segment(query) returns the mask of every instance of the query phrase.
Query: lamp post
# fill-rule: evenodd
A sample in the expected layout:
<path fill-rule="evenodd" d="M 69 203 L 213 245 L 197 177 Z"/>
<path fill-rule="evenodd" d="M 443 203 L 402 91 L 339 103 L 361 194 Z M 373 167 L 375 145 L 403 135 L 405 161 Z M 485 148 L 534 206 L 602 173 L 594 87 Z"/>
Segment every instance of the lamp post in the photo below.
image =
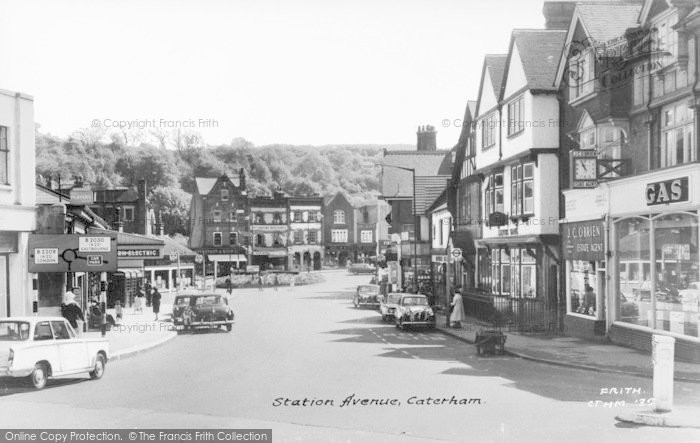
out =
<path fill-rule="evenodd" d="M 413 251 L 413 282 L 414 290 L 417 290 L 417 230 L 419 230 L 419 226 L 418 215 L 416 209 L 416 179 L 415 168 L 410 168 L 399 166 L 383 164 L 380 164 L 380 166 L 385 167 L 389 167 L 407 171 L 411 172 L 412 176 L 412 186 L 413 190 L 412 201 L 414 221 L 414 228 Z"/>

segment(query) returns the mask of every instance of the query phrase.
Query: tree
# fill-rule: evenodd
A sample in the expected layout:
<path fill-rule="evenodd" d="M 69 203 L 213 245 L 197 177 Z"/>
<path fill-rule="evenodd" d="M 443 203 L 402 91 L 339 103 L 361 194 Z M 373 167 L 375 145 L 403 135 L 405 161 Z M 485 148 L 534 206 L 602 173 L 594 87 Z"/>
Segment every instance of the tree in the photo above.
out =
<path fill-rule="evenodd" d="M 163 226 L 163 230 L 166 235 L 180 234 L 185 235 L 189 235 L 189 214 L 192 196 L 177 187 L 167 187 L 159 186 L 153 188 L 149 196 L 149 202 L 156 213 L 160 215 Z"/>

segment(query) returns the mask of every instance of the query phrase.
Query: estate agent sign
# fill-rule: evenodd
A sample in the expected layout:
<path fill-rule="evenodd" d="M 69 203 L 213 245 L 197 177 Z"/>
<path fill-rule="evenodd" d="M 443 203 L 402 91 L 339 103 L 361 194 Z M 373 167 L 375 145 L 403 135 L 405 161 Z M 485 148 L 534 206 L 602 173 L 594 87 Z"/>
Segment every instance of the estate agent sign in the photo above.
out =
<path fill-rule="evenodd" d="M 604 242 L 604 229 L 602 221 L 598 220 L 590 221 L 570 223 L 562 224 L 562 235 L 564 259 L 569 260 L 596 261 L 601 261 L 605 259 Z"/>

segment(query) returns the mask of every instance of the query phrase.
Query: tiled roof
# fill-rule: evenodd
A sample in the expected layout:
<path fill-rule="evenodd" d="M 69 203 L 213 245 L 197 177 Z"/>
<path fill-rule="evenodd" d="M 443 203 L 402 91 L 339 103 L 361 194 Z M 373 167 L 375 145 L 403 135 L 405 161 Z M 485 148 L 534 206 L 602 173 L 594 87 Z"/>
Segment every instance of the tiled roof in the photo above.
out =
<path fill-rule="evenodd" d="M 426 210 L 446 188 L 449 177 L 447 176 L 434 176 L 432 177 L 416 177 L 416 212 L 419 214 L 424 214 Z"/>
<path fill-rule="evenodd" d="M 556 71 L 567 33 L 565 30 L 513 30 L 512 36 L 514 45 L 517 49 L 527 81 L 530 90 L 556 90 L 555 85 Z"/>
<path fill-rule="evenodd" d="M 413 196 L 412 172 L 392 167 L 389 166 L 396 166 L 415 169 L 416 183 L 419 177 L 431 177 L 442 176 L 443 178 L 451 176 L 451 160 L 447 166 L 446 161 L 451 159 L 451 151 L 439 150 L 441 151 L 389 151 L 385 153 L 382 163 L 388 166 L 382 168 L 382 194 L 386 197 L 400 197 L 409 198 Z"/>
<path fill-rule="evenodd" d="M 590 37 L 600 43 L 623 37 L 627 29 L 636 25 L 642 5 L 636 4 L 614 3 L 601 4 L 585 2 L 577 5 L 578 14 L 586 29 Z"/>
<path fill-rule="evenodd" d="M 447 202 L 447 188 L 446 186 L 443 190 L 435 200 L 430 204 L 426 210 L 426 212 L 429 211 L 434 211 L 434 210 Z"/>
<path fill-rule="evenodd" d="M 494 94 L 498 101 L 500 97 L 500 92 L 504 79 L 504 74 L 507 58 L 507 54 L 491 54 L 485 56 L 485 65 L 490 75 L 490 79 L 494 90 Z"/>
<path fill-rule="evenodd" d="M 171 238 L 165 236 L 160 238 L 165 242 L 164 251 L 164 256 L 167 257 L 173 253 L 177 253 L 181 256 L 195 256 L 197 252 L 195 252 L 184 245 L 178 242 Z"/>

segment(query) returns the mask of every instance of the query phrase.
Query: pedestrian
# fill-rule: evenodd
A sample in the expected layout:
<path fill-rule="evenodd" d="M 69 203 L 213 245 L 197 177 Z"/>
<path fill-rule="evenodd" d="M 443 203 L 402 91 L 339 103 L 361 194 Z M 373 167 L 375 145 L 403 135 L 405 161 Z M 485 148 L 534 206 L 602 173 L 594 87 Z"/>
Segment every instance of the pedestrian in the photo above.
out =
<path fill-rule="evenodd" d="M 153 312 L 155 315 L 155 321 L 158 321 L 158 317 L 160 306 L 161 299 L 161 295 L 157 289 L 154 289 L 151 299 Z"/>
<path fill-rule="evenodd" d="M 295 275 L 292 274 L 290 280 L 290 291 L 294 292 L 295 282 Z"/>
<path fill-rule="evenodd" d="M 258 281 L 258 285 L 259 291 L 263 291 L 263 280 L 261 275 L 259 275 Z"/>
<path fill-rule="evenodd" d="M 232 293 L 233 285 L 232 287 L 232 282 L 230 277 L 229 276 L 226 280 L 226 286 L 228 294 L 231 295 Z"/>
<path fill-rule="evenodd" d="M 121 324 L 121 323 L 123 316 L 123 310 L 121 304 L 122 303 L 119 300 L 115 301 L 115 306 L 116 324 Z"/>
<path fill-rule="evenodd" d="M 83 324 L 85 320 L 83 312 L 79 305 L 75 299 L 76 297 L 73 292 L 67 291 L 64 296 L 63 302 L 61 305 L 61 311 L 62 315 L 71 325 L 78 334 L 81 334 L 83 330 Z"/>
<path fill-rule="evenodd" d="M 278 278 L 276 274 L 273 274 L 272 279 L 273 279 L 272 284 L 273 282 L 274 290 L 277 291 L 278 291 L 278 282 L 279 284 Z"/>
<path fill-rule="evenodd" d="M 147 280 L 145 287 L 145 289 L 146 307 L 151 307 L 152 298 L 152 294 L 153 288 L 151 284 Z"/>
<path fill-rule="evenodd" d="M 454 292 L 455 292 L 453 299 L 451 303 L 452 311 L 450 316 L 450 320 L 451 326 L 457 328 L 462 329 L 462 323 L 465 319 L 465 315 L 464 311 L 463 300 L 460 288 L 456 288 Z"/>
<path fill-rule="evenodd" d="M 134 314 L 139 313 L 140 315 L 143 311 L 143 304 L 145 296 L 145 292 L 144 292 L 143 288 L 139 287 L 138 290 L 135 300 L 134 305 Z"/>

